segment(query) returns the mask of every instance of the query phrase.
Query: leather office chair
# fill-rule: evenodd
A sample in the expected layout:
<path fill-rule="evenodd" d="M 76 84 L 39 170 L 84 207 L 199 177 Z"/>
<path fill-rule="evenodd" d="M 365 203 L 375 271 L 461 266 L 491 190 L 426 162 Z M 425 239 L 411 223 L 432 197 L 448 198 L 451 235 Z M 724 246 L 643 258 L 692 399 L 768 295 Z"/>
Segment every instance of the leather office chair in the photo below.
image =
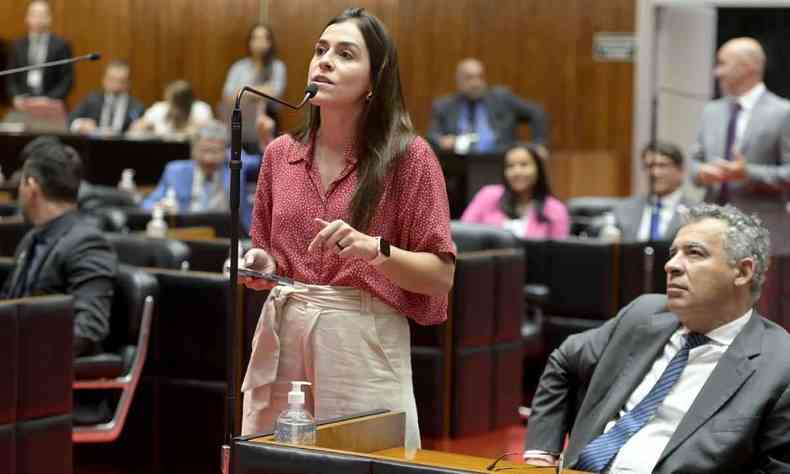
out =
<path fill-rule="evenodd" d="M 155 278 L 142 270 L 121 264 L 118 271 L 111 313 L 111 332 L 104 344 L 105 352 L 90 356 L 75 359 L 74 366 L 75 379 L 73 385 L 74 391 L 87 390 L 120 390 L 121 394 L 110 421 L 98 420 L 95 424 L 74 426 L 71 439 L 76 443 L 107 443 L 115 441 L 123 429 L 141 374 L 146 359 L 153 315 L 154 302 L 158 295 L 159 287 Z"/>
<path fill-rule="evenodd" d="M 607 223 L 607 216 L 617 204 L 618 204 L 624 199 L 617 197 L 606 197 L 588 196 L 568 199 L 567 206 L 571 221 L 571 235 L 587 237 L 597 237 L 600 231 Z"/>
<path fill-rule="evenodd" d="M 120 262 L 129 265 L 140 267 L 145 267 L 171 269 L 188 269 L 191 255 L 189 247 L 181 241 L 169 239 L 150 238 L 125 234 L 107 234 L 107 238 L 115 249 Z"/>
<path fill-rule="evenodd" d="M 457 252 L 463 252 L 507 248 L 517 248 L 520 246 L 519 241 L 512 233 L 489 225 L 480 224 L 457 221 L 451 221 L 451 232 L 452 238 L 457 247 Z"/>

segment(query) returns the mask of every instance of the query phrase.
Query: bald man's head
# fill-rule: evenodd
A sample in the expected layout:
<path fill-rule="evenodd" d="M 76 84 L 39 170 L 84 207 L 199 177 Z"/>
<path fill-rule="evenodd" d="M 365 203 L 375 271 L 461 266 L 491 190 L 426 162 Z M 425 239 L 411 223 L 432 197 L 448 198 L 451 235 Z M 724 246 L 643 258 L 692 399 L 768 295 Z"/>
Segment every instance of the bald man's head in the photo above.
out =
<path fill-rule="evenodd" d="M 719 50 L 717 56 L 717 63 L 714 73 L 719 82 L 723 94 L 731 96 L 739 96 L 747 92 L 758 83 L 762 82 L 765 68 L 766 58 L 765 53 L 760 43 L 752 38 L 742 37 L 727 41 Z"/>
<path fill-rule="evenodd" d="M 485 73 L 483 65 L 479 60 L 472 58 L 467 58 L 458 63 L 456 74 L 456 79 L 459 92 L 471 99 L 479 99 L 485 92 L 487 86 L 485 78 Z"/>

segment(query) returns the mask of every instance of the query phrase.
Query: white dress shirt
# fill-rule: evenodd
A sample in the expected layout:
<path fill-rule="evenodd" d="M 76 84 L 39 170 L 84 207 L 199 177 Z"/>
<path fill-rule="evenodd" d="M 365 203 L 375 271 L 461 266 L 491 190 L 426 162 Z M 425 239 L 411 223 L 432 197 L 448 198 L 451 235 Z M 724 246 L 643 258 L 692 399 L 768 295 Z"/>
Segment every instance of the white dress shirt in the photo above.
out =
<path fill-rule="evenodd" d="M 641 429 L 632 436 L 620 450 L 611 465 L 609 473 L 651 473 L 674 432 L 698 395 L 724 353 L 749 320 L 752 314 L 751 309 L 741 317 L 709 332 L 705 335 L 712 341 L 690 350 L 687 364 L 680 377 L 667 396 L 657 409 L 652 419 Z M 662 353 L 656 360 L 642 382 L 633 392 L 619 413 L 618 419 L 631 410 L 645 397 L 656 383 L 672 359 L 681 350 L 689 330 L 682 326 L 671 336 Z M 617 419 L 613 419 L 606 425 L 604 432 L 609 431 L 615 424 Z"/>
<path fill-rule="evenodd" d="M 678 205 L 682 197 L 682 188 L 679 188 L 673 192 L 660 198 L 661 207 L 659 215 L 659 226 L 658 230 L 660 236 L 664 237 L 670 222 L 675 214 Z M 648 198 L 648 204 L 644 206 L 643 213 L 637 237 L 637 241 L 646 241 L 650 240 L 651 221 L 654 200 L 656 197 Z"/>
<path fill-rule="evenodd" d="M 119 134 L 122 131 L 128 105 L 129 98 L 128 94 L 117 94 L 105 93 L 104 98 L 103 105 L 98 126 L 102 128 L 111 130 Z"/>
<path fill-rule="evenodd" d="M 29 65 L 36 65 L 46 62 L 47 53 L 49 41 L 49 33 L 42 33 L 40 34 L 32 34 L 29 36 L 28 49 L 28 59 Z M 39 93 L 43 85 L 43 69 L 38 69 L 28 71 L 26 80 L 27 84 L 36 94 Z"/>
<path fill-rule="evenodd" d="M 763 93 L 767 90 L 765 85 L 761 82 L 744 94 L 738 97 L 737 101 L 741 107 L 741 110 L 736 124 L 735 147 L 739 152 L 744 153 L 745 151 L 742 147 L 744 136 L 746 130 L 754 108 Z"/>

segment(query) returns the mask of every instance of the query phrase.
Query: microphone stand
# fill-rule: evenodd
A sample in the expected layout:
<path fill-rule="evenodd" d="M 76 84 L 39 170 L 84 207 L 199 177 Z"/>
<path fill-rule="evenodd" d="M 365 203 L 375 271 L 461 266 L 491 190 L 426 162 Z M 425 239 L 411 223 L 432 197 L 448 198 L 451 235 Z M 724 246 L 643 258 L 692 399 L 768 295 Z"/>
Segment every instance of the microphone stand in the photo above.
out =
<path fill-rule="evenodd" d="M 81 61 L 86 60 L 94 61 L 100 59 L 101 55 L 98 53 L 91 53 L 82 56 L 64 59 L 33 65 L 15 68 L 3 71 L 0 71 L 0 77 L 17 73 L 26 72 L 32 70 L 54 66 L 64 65 Z"/>
<path fill-rule="evenodd" d="M 295 106 L 245 85 L 237 94 L 231 116 L 231 155 L 229 166 L 231 172 L 229 204 L 230 210 L 230 272 L 229 279 L 230 307 L 229 316 L 226 322 L 226 365 L 228 372 L 228 377 L 226 397 L 226 418 L 225 423 L 226 439 L 221 451 L 221 469 L 223 474 L 230 474 L 231 462 L 231 449 L 233 438 L 238 431 L 236 424 L 236 408 L 237 404 L 236 387 L 237 366 L 235 356 L 237 343 L 236 338 L 236 320 L 238 308 L 238 268 L 240 190 L 241 170 L 242 166 L 241 153 L 242 119 L 240 105 L 243 94 L 248 92 L 281 104 L 295 110 L 299 109 L 317 93 L 317 85 L 311 84 L 306 88 L 304 98 L 299 104 Z"/>

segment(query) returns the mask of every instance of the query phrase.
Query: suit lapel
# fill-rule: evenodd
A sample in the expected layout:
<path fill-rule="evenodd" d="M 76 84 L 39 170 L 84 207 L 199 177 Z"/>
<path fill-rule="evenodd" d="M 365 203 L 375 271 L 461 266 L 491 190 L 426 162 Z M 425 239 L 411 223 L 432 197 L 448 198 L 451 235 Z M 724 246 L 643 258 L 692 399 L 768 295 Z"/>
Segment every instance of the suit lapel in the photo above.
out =
<path fill-rule="evenodd" d="M 34 272 L 34 277 L 31 281 L 35 283 L 39 281 L 39 276 L 42 270 L 42 269 L 50 267 L 50 263 L 48 261 L 51 257 L 53 251 L 61 239 L 61 237 L 73 227 L 74 223 L 73 221 L 78 218 L 75 211 L 71 211 L 72 215 L 63 216 L 68 221 L 60 223 L 59 224 L 56 230 L 49 235 L 45 236 L 48 243 L 43 250 L 44 253 L 38 261 L 39 263 L 38 268 L 32 268 L 29 270 Z M 31 291 L 31 295 L 35 297 L 35 293 Z"/>
<path fill-rule="evenodd" d="M 754 372 L 756 368 L 751 359 L 759 355 L 764 331 L 761 316 L 754 312 L 749 321 L 724 354 L 714 369 L 709 378 L 678 426 L 658 461 L 657 466 L 714 415 L 718 412 L 721 408 L 743 385 Z"/>
<path fill-rule="evenodd" d="M 752 139 L 755 134 L 755 130 L 759 130 L 764 119 L 763 115 L 771 99 L 769 91 L 766 90 L 758 99 L 751 111 L 750 116 L 743 135 L 743 139 L 740 145 L 740 151 L 743 152 L 748 153 Z"/>
<path fill-rule="evenodd" d="M 620 371 L 604 379 L 596 380 L 588 395 L 593 402 L 582 409 L 587 413 L 598 415 L 579 417 L 580 420 L 591 420 L 592 423 L 585 426 L 574 426 L 574 432 L 580 436 L 573 444 L 574 452 L 568 452 L 569 465 L 575 464 L 577 455 L 589 442 L 602 433 L 606 423 L 616 418 L 630 396 L 650 369 L 669 339 L 679 326 L 677 319 L 669 313 L 658 313 L 625 337 L 638 343 L 632 344 Z"/>

